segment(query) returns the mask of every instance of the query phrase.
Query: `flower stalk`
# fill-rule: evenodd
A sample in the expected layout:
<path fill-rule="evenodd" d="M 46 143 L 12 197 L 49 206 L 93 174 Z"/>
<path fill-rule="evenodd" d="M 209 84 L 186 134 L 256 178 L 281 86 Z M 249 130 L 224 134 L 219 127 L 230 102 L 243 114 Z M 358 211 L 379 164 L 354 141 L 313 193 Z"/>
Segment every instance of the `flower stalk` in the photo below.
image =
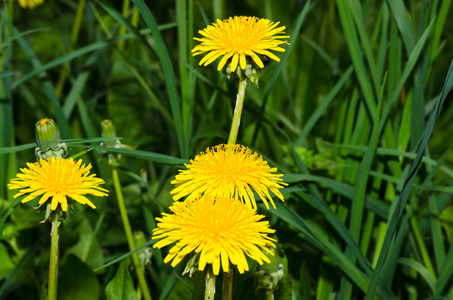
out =
<path fill-rule="evenodd" d="M 120 213 L 126 236 L 130 251 L 134 251 L 136 248 L 135 243 L 132 232 L 125 205 L 120 183 L 117 169 L 115 163 L 112 166 L 112 175 L 115 189 L 117 196 Z M 141 291 L 143 292 L 143 296 L 145 300 L 151 300 L 151 296 L 145 279 L 143 270 L 141 267 L 139 257 L 136 252 L 131 255 L 133 264 L 135 269 Z"/>
<path fill-rule="evenodd" d="M 58 275 L 59 253 L 59 237 L 60 225 L 61 223 L 59 218 L 60 214 L 59 211 L 52 212 L 51 221 L 52 225 L 51 230 L 51 243 L 50 252 L 49 271 L 48 294 L 48 300 L 56 300 L 57 298 Z"/>
<path fill-rule="evenodd" d="M 205 300 L 213 300 L 215 295 L 215 288 L 216 276 L 214 275 L 211 267 L 208 267 L 206 271 L 206 275 L 205 280 L 206 284 L 205 291 Z"/>
<path fill-rule="evenodd" d="M 230 268 L 228 272 L 224 272 L 223 275 L 223 279 L 222 296 L 222 300 L 231 300 L 232 298 L 233 277 L 233 270 Z"/>
<path fill-rule="evenodd" d="M 228 140 L 228 144 L 236 144 L 237 137 L 239 129 L 241 118 L 243 107 L 244 100 L 245 96 L 245 92 L 247 84 L 247 78 L 246 78 L 239 80 L 238 94 L 237 95 L 236 104 L 233 117 L 232 123 Z"/>

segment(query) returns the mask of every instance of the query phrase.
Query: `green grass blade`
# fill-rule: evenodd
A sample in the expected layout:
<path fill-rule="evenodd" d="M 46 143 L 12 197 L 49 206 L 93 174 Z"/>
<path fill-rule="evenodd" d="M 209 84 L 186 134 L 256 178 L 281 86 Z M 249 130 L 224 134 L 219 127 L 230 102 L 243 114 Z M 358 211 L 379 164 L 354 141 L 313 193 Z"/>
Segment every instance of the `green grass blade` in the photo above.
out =
<path fill-rule="evenodd" d="M 9 216 L 20 203 L 21 201 L 24 197 L 20 197 L 14 200 L 14 201 L 9 208 L 5 213 L 0 221 L 0 240 L 1 240 L 3 233 L 6 221 Z"/>
<path fill-rule="evenodd" d="M 408 11 L 404 4 L 402 0 L 386 0 L 389 6 L 393 16 L 397 24 L 405 46 L 407 52 L 410 53 L 412 52 L 415 46 L 415 31 L 410 20 L 409 21 Z"/>
<path fill-rule="evenodd" d="M 99 53 L 93 53 L 87 61 L 84 68 L 85 71 L 78 75 L 73 84 L 64 103 L 63 108 L 63 113 L 68 120 L 73 110 L 74 106 L 76 105 L 77 101 L 79 101 L 90 73 L 89 71 L 93 65 L 98 59 Z"/>
<path fill-rule="evenodd" d="M 118 148 L 104 147 L 91 145 L 87 146 L 83 145 L 79 145 L 74 147 L 91 148 L 103 151 L 121 154 L 127 156 L 133 157 L 146 160 L 153 161 L 165 164 L 177 165 L 181 165 L 189 162 L 187 160 L 183 159 L 162 154 L 158 153 L 150 152 L 139 150 L 135 150 L 122 148 Z"/>
<path fill-rule="evenodd" d="M 364 96 L 365 103 L 372 116 L 373 120 L 376 114 L 376 99 L 370 84 L 371 80 L 370 82 L 365 66 L 362 55 L 362 51 L 360 45 L 356 30 L 354 27 L 353 20 L 348 6 L 345 0 L 338 0 L 336 1 L 341 22 L 350 54 L 351 60 L 352 60 L 357 80 L 358 80 Z"/>
<path fill-rule="evenodd" d="M 47 66 L 52 63 L 52 62 L 43 66 L 36 56 L 34 52 L 30 46 L 24 38 L 20 37 L 18 41 L 20 45 L 33 65 L 34 66 L 34 70 L 18 80 L 13 83 L 13 87 L 15 87 L 22 82 L 22 83 L 31 78 L 39 74 L 42 80 L 42 84 L 45 94 L 49 99 L 55 114 L 57 124 L 59 128 L 62 138 L 72 138 L 72 132 L 68 122 L 64 115 L 60 102 L 55 92 L 55 88 L 54 87 L 48 78 L 45 72 L 48 68 Z M 61 59 L 61 57 L 53 61 L 53 62 L 57 61 Z M 27 78 L 24 80 L 25 76 Z"/>
<path fill-rule="evenodd" d="M 326 186 L 333 191 L 347 198 L 348 199 L 353 200 L 354 194 L 354 188 L 348 184 L 344 183 L 324 177 L 307 174 L 285 174 L 284 178 L 284 182 L 291 183 L 300 182 L 316 182 Z M 381 217 L 385 219 L 388 215 L 389 209 L 389 205 L 386 203 L 370 196 L 367 196 L 365 204 L 367 209 L 372 211 Z"/>
<path fill-rule="evenodd" d="M 317 209 L 332 226 L 343 239 L 357 259 L 367 274 L 370 275 L 372 271 L 371 266 L 365 257 L 364 257 L 359 248 L 345 225 L 323 200 L 317 196 L 312 194 L 306 194 L 302 192 L 298 192 L 297 194 Z"/>
<path fill-rule="evenodd" d="M 179 74 L 181 91 L 182 113 L 183 126 L 185 133 L 185 137 L 190 140 L 192 128 L 193 97 L 190 96 L 190 89 L 188 71 L 184 63 L 188 61 L 188 54 L 191 49 L 188 49 L 188 30 L 187 17 L 188 13 L 187 6 L 187 0 L 176 0 L 176 17 L 178 25 L 178 56 Z M 193 35 L 191 31 L 189 35 Z"/>
<path fill-rule="evenodd" d="M 151 12 L 144 2 L 143 0 L 133 0 L 134 3 L 140 11 L 143 19 L 152 32 L 154 40 L 156 44 L 156 49 L 164 75 L 173 116 L 175 124 L 175 128 L 179 144 L 180 152 L 182 158 L 187 158 L 188 152 L 188 142 L 185 138 L 180 109 L 180 102 L 177 90 L 175 76 L 168 52 L 167 53 L 166 47 L 156 23 L 156 22 Z"/>
<path fill-rule="evenodd" d="M 13 83 L 12 86 L 14 88 L 18 86 L 36 76 L 41 74 L 47 70 L 61 65 L 74 59 L 94 51 L 100 50 L 117 42 L 122 39 L 114 39 L 112 40 L 108 40 L 94 43 L 84 47 L 80 48 L 69 53 L 61 56 L 49 62 L 44 65 L 38 67 L 29 73 L 24 75 Z M 19 39 L 20 41 L 24 39 Z"/>
<path fill-rule="evenodd" d="M 144 45 L 151 49 L 149 45 L 149 44 L 135 27 L 131 24 L 129 20 L 124 17 L 120 12 L 98 0 L 95 1 L 111 16 L 120 24 L 125 28 L 137 39 Z"/>
<path fill-rule="evenodd" d="M 349 79 L 353 69 L 349 67 L 329 93 L 318 107 L 310 117 L 300 135 L 297 140 L 294 144 L 297 146 L 301 146 L 309 132 L 310 132 L 316 123 L 321 117 L 330 104 Z"/>
<path fill-rule="evenodd" d="M 366 26 L 364 20 L 361 3 L 357 0 L 349 0 L 349 8 L 356 26 L 365 55 L 369 68 L 375 91 L 377 94 L 381 89 L 381 79 L 379 75 L 376 63 L 372 53 L 371 45 L 369 40 L 368 35 L 365 30 Z"/>
<path fill-rule="evenodd" d="M 357 267 L 352 264 L 350 260 L 321 233 L 316 229 L 312 227 L 300 217 L 297 213 L 278 202 L 276 202 L 277 209 L 271 209 L 269 212 L 276 215 L 283 220 L 293 226 L 298 230 L 311 242 L 333 260 L 344 273 L 364 292 L 368 286 L 368 279 Z M 384 285 L 378 293 L 383 299 L 396 299 L 392 292 L 387 288 Z M 265 207 L 261 203 L 260 206 Z"/>
<path fill-rule="evenodd" d="M 436 105 L 433 116 L 430 121 L 426 132 L 421 143 L 415 159 L 411 166 L 409 173 L 406 178 L 394 212 L 389 222 L 382 248 L 377 264 L 365 297 L 366 300 L 372 300 L 374 297 L 382 269 L 388 253 L 392 239 L 397 227 L 404 208 L 411 191 L 414 180 L 420 167 L 422 157 L 427 145 L 429 139 L 433 130 L 434 124 L 436 119 L 445 100 L 453 85 L 453 61 L 450 65 L 443 89 Z"/>
<path fill-rule="evenodd" d="M 397 261 L 400 263 L 406 265 L 411 268 L 415 270 L 423 277 L 433 293 L 435 292 L 435 280 L 431 275 L 427 268 L 420 263 L 412 259 L 406 258 L 401 258 Z"/>
<path fill-rule="evenodd" d="M 33 33 L 42 31 L 46 31 L 49 29 L 45 28 L 36 28 L 38 29 L 33 29 L 22 32 L 11 37 L 7 39 L 1 44 L 0 45 L 0 49 L 7 47 L 9 47 L 13 41 L 17 40 L 17 39 Z"/>
<path fill-rule="evenodd" d="M 439 295 L 443 294 L 445 288 L 452 288 L 447 286 L 447 283 L 451 280 L 453 273 L 453 243 L 451 243 L 446 257 L 441 267 L 441 268 L 436 285 L 436 291 L 435 295 Z"/>
<path fill-rule="evenodd" d="M 296 21 L 293 32 L 291 33 L 291 37 L 289 41 L 290 44 L 283 55 L 280 62 L 277 65 L 274 71 L 271 79 L 266 89 L 265 95 L 263 101 L 259 110 L 259 116 L 263 116 L 267 103 L 270 92 L 274 86 L 277 78 L 285 64 L 288 59 L 288 57 L 291 52 L 298 37 L 303 24 L 306 17 L 308 13 L 311 8 L 311 1 L 309 0 L 305 4 L 303 9 L 299 15 Z M 260 117 L 254 131 L 251 144 L 252 148 L 256 142 L 257 137 L 261 127 L 261 117 Z"/>
<path fill-rule="evenodd" d="M 119 262 L 120 262 L 124 259 L 125 259 L 134 253 L 140 251 L 145 248 L 151 246 L 157 242 L 157 240 L 151 240 L 147 242 L 134 250 L 117 257 L 109 262 L 105 264 L 95 268 L 94 269 L 95 272 L 101 270 Z"/>
<path fill-rule="evenodd" d="M 20 151 L 31 149 L 36 147 L 38 145 L 35 143 L 29 143 L 31 144 L 19 145 L 21 146 L 5 147 L 1 147 L 0 150 L 0 154 L 14 153 Z"/>

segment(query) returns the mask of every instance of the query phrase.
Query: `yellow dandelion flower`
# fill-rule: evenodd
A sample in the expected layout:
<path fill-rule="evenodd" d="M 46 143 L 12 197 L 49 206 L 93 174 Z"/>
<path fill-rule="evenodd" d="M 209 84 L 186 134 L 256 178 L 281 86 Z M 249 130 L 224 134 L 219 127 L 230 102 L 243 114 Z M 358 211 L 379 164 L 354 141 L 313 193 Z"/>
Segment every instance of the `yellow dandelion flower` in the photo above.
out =
<path fill-rule="evenodd" d="M 194 39 L 202 43 L 195 46 L 192 52 L 194 56 L 200 54 L 207 52 L 207 53 L 200 62 L 200 65 L 208 65 L 221 56 L 223 56 L 218 66 L 218 70 L 222 69 L 231 57 L 231 72 L 234 72 L 239 64 L 241 68 L 245 70 L 246 66 L 246 57 L 249 56 L 261 68 L 265 67 L 262 61 L 257 54 L 266 56 L 280 62 L 278 57 L 268 50 L 284 52 L 284 48 L 278 46 L 282 44 L 290 44 L 286 41 L 282 41 L 277 39 L 286 39 L 290 37 L 279 34 L 284 34 L 285 26 L 277 27 L 279 22 L 275 23 L 265 19 L 260 19 L 256 17 L 236 16 L 223 21 L 219 20 L 198 32 L 204 37 Z"/>
<path fill-rule="evenodd" d="M 23 8 L 27 8 L 34 9 L 35 7 L 44 3 L 44 0 L 17 0 L 19 1 L 19 5 Z"/>
<path fill-rule="evenodd" d="M 18 173 L 16 178 L 12 179 L 8 185 L 8 189 L 19 189 L 19 192 L 13 197 L 16 198 L 28 194 L 21 202 L 25 203 L 37 197 L 42 195 L 39 204 L 43 204 L 51 197 L 51 209 L 55 210 L 60 202 L 63 211 L 67 211 L 67 196 L 82 204 L 88 204 L 91 208 L 96 208 L 94 204 L 83 195 L 90 194 L 97 196 L 107 196 L 108 191 L 97 186 L 105 182 L 99 178 L 95 178 L 95 174 L 89 175 L 89 170 L 92 168 L 90 163 L 87 167 L 80 159 L 76 162 L 72 159 L 63 159 L 51 157 L 49 160 L 41 160 L 36 163 L 27 163 L 28 168 L 21 168 L 22 173 Z"/>
<path fill-rule="evenodd" d="M 272 254 L 265 246 L 276 246 L 272 243 L 273 239 L 266 236 L 276 231 L 269 228 L 269 221 L 260 221 L 264 216 L 257 214 L 254 210 L 235 199 L 206 195 L 193 199 L 188 199 L 183 202 L 175 202 L 170 208 L 173 214 L 163 213 L 163 218 L 155 218 L 159 222 L 153 232 L 152 239 L 161 239 L 153 247 L 161 248 L 176 242 L 164 260 L 165 264 L 173 259 L 171 264 L 174 268 L 186 255 L 192 252 L 200 253 L 198 265 L 198 270 L 204 270 L 206 264 L 211 264 L 215 275 L 219 274 L 220 264 L 224 272 L 228 272 L 230 263 L 235 265 L 240 273 L 250 270 L 245 255 L 255 260 L 260 264 L 271 262 L 262 251 L 261 248 Z"/>
<path fill-rule="evenodd" d="M 189 194 L 188 199 L 196 198 L 198 195 L 207 194 L 232 198 L 239 199 L 256 210 L 256 202 L 252 188 L 269 209 L 267 201 L 268 199 L 275 209 L 275 205 L 271 196 L 269 190 L 273 192 L 278 198 L 284 201 L 283 197 L 279 189 L 288 184 L 281 181 L 282 174 L 275 174 L 277 168 L 270 168 L 267 162 L 263 160 L 261 156 L 246 147 L 241 145 L 225 144 L 221 144 L 207 150 L 194 158 L 190 164 L 186 164 L 187 170 L 180 170 L 179 173 L 171 183 L 176 186 L 171 192 L 175 201 Z"/>

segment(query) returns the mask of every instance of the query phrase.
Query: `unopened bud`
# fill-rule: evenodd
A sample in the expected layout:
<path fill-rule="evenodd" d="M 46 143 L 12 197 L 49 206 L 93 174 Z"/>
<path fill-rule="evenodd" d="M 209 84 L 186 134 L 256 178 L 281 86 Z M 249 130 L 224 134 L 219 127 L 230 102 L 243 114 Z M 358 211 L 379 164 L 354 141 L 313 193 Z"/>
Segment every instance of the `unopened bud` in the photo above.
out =
<path fill-rule="evenodd" d="M 62 142 L 60 137 L 60 133 L 56 124 L 52 119 L 44 118 L 36 123 L 35 127 L 36 133 L 35 131 L 36 140 L 38 147 L 35 148 L 35 153 L 38 159 L 47 159 L 51 157 L 56 157 L 63 158 L 66 156 L 68 148 L 66 144 Z"/>
<path fill-rule="evenodd" d="M 112 121 L 107 119 L 101 122 L 101 133 L 103 137 L 116 137 L 116 131 Z M 105 142 L 105 146 L 110 147 L 115 147 L 115 146 L 119 140 L 109 140 Z"/>
<path fill-rule="evenodd" d="M 279 261 L 279 256 L 275 248 L 271 248 L 267 248 L 272 252 L 271 253 L 265 252 L 265 255 L 270 259 L 270 263 L 265 263 L 259 267 L 255 275 L 255 294 L 258 294 L 259 289 L 265 289 L 269 293 L 273 293 L 278 287 L 280 281 L 284 274 L 284 267 Z"/>
<path fill-rule="evenodd" d="M 136 146 L 132 147 L 128 145 L 123 145 L 120 140 L 116 135 L 116 131 L 112 121 L 107 119 L 101 122 L 101 134 L 103 137 L 110 138 L 101 143 L 101 147 L 115 148 L 122 149 L 120 148 L 127 149 L 135 149 Z M 117 161 L 121 159 L 121 155 L 103 150 L 100 152 L 105 156 L 107 156 L 110 165 L 115 165 Z"/>

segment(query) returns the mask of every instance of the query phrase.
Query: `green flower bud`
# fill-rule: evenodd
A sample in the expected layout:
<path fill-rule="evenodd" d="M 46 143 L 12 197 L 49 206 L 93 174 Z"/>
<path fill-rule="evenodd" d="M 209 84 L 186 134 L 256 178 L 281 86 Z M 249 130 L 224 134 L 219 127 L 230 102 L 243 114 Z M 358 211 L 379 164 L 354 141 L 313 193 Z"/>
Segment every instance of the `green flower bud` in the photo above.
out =
<path fill-rule="evenodd" d="M 112 121 L 107 119 L 101 122 L 101 133 L 103 137 L 116 137 L 116 132 L 115 127 L 112 122 Z M 105 142 L 105 146 L 108 147 L 114 147 L 118 144 L 116 143 L 120 143 L 119 140 L 110 140 Z"/>
<path fill-rule="evenodd" d="M 145 247 L 144 249 L 139 251 L 138 254 L 140 262 L 140 264 L 143 270 L 145 270 L 145 266 L 151 264 L 151 260 L 153 252 L 152 248 L 150 247 Z M 133 233 L 134 241 L 137 249 L 143 245 L 147 242 L 145 235 L 142 231 L 137 231 Z"/>
<path fill-rule="evenodd" d="M 52 119 L 44 118 L 36 123 L 35 127 L 36 133 L 35 131 L 36 140 L 38 147 L 36 147 L 35 152 L 37 159 L 47 159 L 51 157 L 55 157 L 64 158 L 67 154 L 68 148 L 66 144 L 62 142 L 60 137 L 60 133 L 56 124 Z"/>
<path fill-rule="evenodd" d="M 57 144 L 61 143 L 60 133 L 56 124 L 52 119 L 44 118 L 36 123 L 35 127 L 36 133 L 36 139 L 39 149 L 44 152 L 49 149 L 56 149 Z"/>
<path fill-rule="evenodd" d="M 270 263 L 265 263 L 259 267 L 255 275 L 255 294 L 258 294 L 259 289 L 265 289 L 267 292 L 272 293 L 277 289 L 280 281 L 284 274 L 284 266 L 279 263 L 279 256 L 275 248 L 271 247 L 273 248 L 268 248 L 273 254 L 266 252 L 265 251 L 265 255 L 270 259 Z"/>
<path fill-rule="evenodd" d="M 112 121 L 107 119 L 101 122 L 101 135 L 104 137 L 113 138 L 111 139 L 100 143 L 101 147 L 105 147 L 122 149 L 135 149 L 136 147 L 132 147 L 128 145 L 123 145 L 120 140 L 116 135 L 116 131 Z M 116 161 L 121 159 L 121 155 L 116 153 L 110 153 L 102 149 L 101 152 L 104 156 L 107 156 L 109 164 L 113 166 L 118 162 Z"/>

